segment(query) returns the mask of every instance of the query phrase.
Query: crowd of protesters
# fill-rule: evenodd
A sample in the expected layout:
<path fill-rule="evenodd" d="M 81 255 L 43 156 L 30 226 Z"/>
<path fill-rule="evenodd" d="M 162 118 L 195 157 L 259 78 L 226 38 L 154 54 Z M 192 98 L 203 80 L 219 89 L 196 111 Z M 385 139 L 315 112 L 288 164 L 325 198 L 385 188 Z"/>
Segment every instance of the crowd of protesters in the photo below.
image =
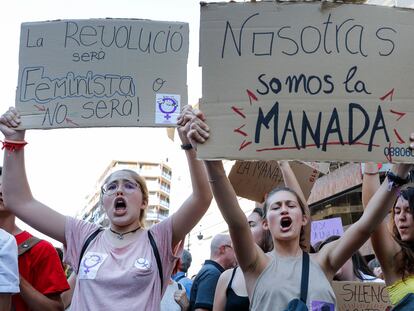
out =
<path fill-rule="evenodd" d="M 102 186 L 100 202 L 110 221 L 108 228 L 60 214 L 34 198 L 26 176 L 24 158 L 25 130 L 18 129 L 20 122 L 19 112 L 12 107 L 0 117 L 0 129 L 4 136 L 5 152 L 0 190 L 0 306 L 1 310 L 127 310 L 285 310 L 289 307 L 301 305 L 309 310 L 315 310 L 314 302 L 322 303 L 326 310 L 337 310 L 337 300 L 331 284 L 333 280 L 371 282 L 384 282 L 395 310 L 414 310 L 414 189 L 406 186 L 412 164 L 394 164 L 381 185 L 377 165 L 366 164 L 363 182 L 363 198 L 364 214 L 340 236 L 334 236 L 311 248 L 310 241 L 310 211 L 296 177 L 287 161 L 278 161 L 285 185 L 268 192 L 262 206 L 256 208 L 247 217 L 239 206 L 239 202 L 221 161 L 201 161 L 196 158 L 196 145 L 205 143 L 209 138 L 208 121 L 201 111 L 186 106 L 182 110 L 177 122 L 179 135 L 187 160 L 192 183 L 192 193 L 177 211 L 165 220 L 149 228 L 145 228 L 145 212 L 148 206 L 148 190 L 144 179 L 133 170 L 117 170 L 106 178 Z M 192 281 L 187 274 L 191 261 L 191 254 L 183 248 L 185 237 L 205 214 L 213 196 L 228 227 L 229 235 L 218 233 L 211 239 L 210 256 Z M 51 244 L 19 229 L 15 223 L 15 217 L 63 244 L 63 259 Z M 378 265 L 370 267 L 358 250 L 370 237 Z M 64 271 L 66 265 L 70 267 L 69 284 Z M 389 225 L 384 220 L 390 211 Z M 374 274 L 374 269 L 381 269 L 380 273 Z M 410 148 L 414 147 L 412 134 Z"/>

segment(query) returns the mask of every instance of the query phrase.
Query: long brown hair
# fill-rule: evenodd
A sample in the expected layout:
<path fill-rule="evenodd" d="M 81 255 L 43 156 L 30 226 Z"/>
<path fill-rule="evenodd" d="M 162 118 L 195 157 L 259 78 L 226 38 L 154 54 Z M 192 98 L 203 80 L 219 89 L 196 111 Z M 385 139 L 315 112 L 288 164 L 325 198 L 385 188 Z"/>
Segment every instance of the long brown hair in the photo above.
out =
<path fill-rule="evenodd" d="M 393 239 L 400 245 L 401 249 L 394 257 L 396 263 L 395 267 L 395 271 L 397 274 L 402 275 L 402 280 L 409 275 L 414 274 L 414 241 L 402 241 L 400 234 L 394 220 L 395 212 L 395 205 L 392 211 L 392 216 L 390 220 L 392 228 L 392 233 Z M 414 188 L 410 187 L 401 191 L 401 195 L 397 200 L 401 197 L 408 201 L 409 205 L 409 209 L 414 218 Z"/>
<path fill-rule="evenodd" d="M 274 194 L 281 191 L 286 191 L 291 193 L 296 197 L 300 207 L 303 215 L 306 215 L 305 206 L 304 204 L 298 195 L 295 191 L 287 187 L 277 187 L 270 191 L 266 197 L 263 207 L 264 214 L 263 215 L 263 219 L 265 219 L 266 218 L 269 206 L 268 198 Z M 309 247 L 309 243 L 306 241 L 306 237 L 305 228 L 303 225 L 301 228 L 300 235 L 299 244 L 302 250 L 307 251 Z M 310 218 L 308 220 L 310 223 Z"/>

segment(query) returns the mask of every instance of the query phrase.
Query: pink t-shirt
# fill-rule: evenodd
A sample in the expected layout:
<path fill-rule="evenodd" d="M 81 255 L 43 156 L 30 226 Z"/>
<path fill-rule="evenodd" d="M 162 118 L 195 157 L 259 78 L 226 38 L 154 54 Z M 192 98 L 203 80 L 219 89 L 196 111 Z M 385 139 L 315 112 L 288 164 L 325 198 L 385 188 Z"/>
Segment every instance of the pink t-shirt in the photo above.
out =
<path fill-rule="evenodd" d="M 104 311 L 159 310 L 161 298 L 161 283 L 155 256 L 146 231 L 141 232 L 136 241 L 132 242 L 126 246 L 119 248 L 113 246 L 102 231 L 90 244 L 84 254 L 80 269 L 78 265 L 81 248 L 89 235 L 97 229 L 97 225 L 67 216 L 65 229 L 66 246 L 64 260 L 67 264 L 71 265 L 78 275 L 71 306 L 71 311 L 99 310 Z M 160 223 L 153 225 L 150 229 L 158 248 L 163 269 L 163 294 L 168 283 L 175 263 L 182 251 L 182 242 L 175 255 L 172 249 L 172 218 L 170 217 Z"/>

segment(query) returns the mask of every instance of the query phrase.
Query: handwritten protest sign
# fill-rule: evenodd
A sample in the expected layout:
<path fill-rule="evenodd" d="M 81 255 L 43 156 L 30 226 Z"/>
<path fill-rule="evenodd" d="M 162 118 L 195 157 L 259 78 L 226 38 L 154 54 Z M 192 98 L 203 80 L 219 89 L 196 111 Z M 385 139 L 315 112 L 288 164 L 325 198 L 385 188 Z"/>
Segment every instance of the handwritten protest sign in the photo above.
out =
<path fill-rule="evenodd" d="M 264 2 L 209 3 L 201 5 L 200 40 L 200 62 L 203 78 L 203 95 L 201 109 L 206 113 L 212 136 L 207 143 L 199 148 L 199 155 L 203 158 L 222 158 L 251 160 L 294 159 L 312 161 L 342 161 L 410 162 L 414 160 L 414 152 L 407 148 L 409 134 L 414 131 L 412 123 L 414 116 L 414 45 L 410 43 L 414 33 L 414 10 L 402 9 L 363 4 L 341 4 L 325 2 Z"/>
<path fill-rule="evenodd" d="M 387 311 L 391 310 L 391 305 L 385 285 L 385 283 L 361 282 L 338 282 L 334 281 L 332 284 L 337 300 L 337 311 L 363 311 L 367 310 L 374 311 Z"/>
<path fill-rule="evenodd" d="M 349 190 L 350 188 L 358 186 L 362 184 L 362 177 L 360 167 L 360 165 L 356 163 L 349 163 L 344 165 L 317 179 L 313 188 L 310 196 L 308 200 L 308 204 L 312 204 L 325 199 L 336 194 Z"/>
<path fill-rule="evenodd" d="M 265 195 L 278 186 L 284 184 L 282 173 L 277 162 L 278 161 L 236 161 L 229 174 L 229 179 L 237 195 L 257 202 L 263 202 L 265 198 Z M 319 172 L 315 169 L 306 164 L 296 161 L 289 163 L 301 187 L 306 199 L 309 197 L 312 187 L 319 175 Z"/>
<path fill-rule="evenodd" d="M 330 163 L 324 162 L 302 162 L 304 163 L 316 170 L 324 174 L 326 174 L 329 172 L 330 168 Z"/>
<path fill-rule="evenodd" d="M 318 242 L 324 240 L 329 237 L 334 235 L 341 236 L 343 235 L 344 229 L 343 231 L 342 221 L 340 217 L 334 217 L 336 218 L 324 219 L 325 220 L 312 221 L 311 226 L 311 244 L 313 245 Z"/>
<path fill-rule="evenodd" d="M 15 104 L 22 114 L 22 127 L 27 128 L 41 128 L 115 126 L 173 126 L 182 106 L 187 103 L 187 91 L 186 78 L 188 47 L 188 23 L 125 19 L 92 19 L 88 20 L 69 20 L 23 23 L 21 29 L 19 67 L 19 78 Z"/>

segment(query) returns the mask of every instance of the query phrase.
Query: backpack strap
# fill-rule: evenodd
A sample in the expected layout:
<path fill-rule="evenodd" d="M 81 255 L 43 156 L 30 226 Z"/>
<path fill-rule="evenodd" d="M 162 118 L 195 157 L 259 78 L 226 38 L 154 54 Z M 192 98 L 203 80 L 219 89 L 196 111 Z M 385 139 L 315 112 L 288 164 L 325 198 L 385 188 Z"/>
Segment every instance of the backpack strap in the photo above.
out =
<path fill-rule="evenodd" d="M 18 256 L 20 256 L 27 252 L 28 251 L 42 240 L 36 237 L 32 236 L 33 237 L 30 237 L 18 245 Z"/>
<path fill-rule="evenodd" d="M 307 252 L 303 252 L 302 265 L 301 287 L 301 293 L 300 298 L 306 305 L 307 296 L 308 292 L 309 272 L 309 255 Z"/>
<path fill-rule="evenodd" d="M 99 227 L 97 230 L 91 233 L 84 243 L 81 250 L 79 258 L 78 269 L 79 270 L 83 256 L 87 248 L 91 242 L 103 229 L 102 227 Z"/>
<path fill-rule="evenodd" d="M 184 273 L 183 275 L 181 275 L 174 280 L 177 282 L 177 283 L 186 276 L 185 275 Z"/>
<path fill-rule="evenodd" d="M 163 285 L 163 273 L 161 261 L 157 246 L 155 241 L 149 229 L 148 231 L 148 235 L 152 249 L 153 249 L 154 255 L 155 255 L 158 268 L 159 275 L 161 283 L 161 291 L 162 293 Z"/>
<path fill-rule="evenodd" d="M 181 284 L 177 282 L 177 287 L 178 285 L 179 290 L 183 290 L 183 288 L 182 284 Z"/>

